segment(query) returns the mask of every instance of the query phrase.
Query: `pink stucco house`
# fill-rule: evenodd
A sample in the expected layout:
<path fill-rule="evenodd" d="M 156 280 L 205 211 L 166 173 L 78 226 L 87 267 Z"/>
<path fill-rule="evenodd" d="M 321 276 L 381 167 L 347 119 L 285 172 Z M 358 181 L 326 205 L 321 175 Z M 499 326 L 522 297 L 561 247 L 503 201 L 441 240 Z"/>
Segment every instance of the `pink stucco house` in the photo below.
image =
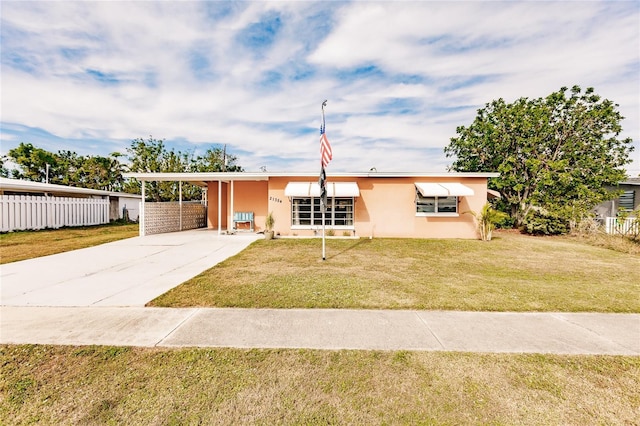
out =
<path fill-rule="evenodd" d="M 463 213 L 470 211 L 479 211 L 487 201 L 487 178 L 498 177 L 498 173 L 454 173 L 369 172 L 365 173 L 327 173 L 328 209 L 325 216 L 325 227 L 336 235 L 371 237 L 464 238 L 469 239 L 478 238 L 473 216 Z M 221 173 L 133 173 L 126 175 L 142 181 L 180 181 L 199 185 L 206 190 L 203 204 L 207 205 L 200 225 L 223 232 L 263 231 L 266 216 L 271 211 L 275 220 L 274 230 L 281 236 L 310 236 L 319 235 L 322 225 L 319 196 L 318 173 Z M 149 233 L 146 223 L 157 219 L 145 215 L 145 206 L 153 203 L 143 203 L 141 210 L 141 234 Z M 180 224 L 184 220 L 180 212 Z"/>

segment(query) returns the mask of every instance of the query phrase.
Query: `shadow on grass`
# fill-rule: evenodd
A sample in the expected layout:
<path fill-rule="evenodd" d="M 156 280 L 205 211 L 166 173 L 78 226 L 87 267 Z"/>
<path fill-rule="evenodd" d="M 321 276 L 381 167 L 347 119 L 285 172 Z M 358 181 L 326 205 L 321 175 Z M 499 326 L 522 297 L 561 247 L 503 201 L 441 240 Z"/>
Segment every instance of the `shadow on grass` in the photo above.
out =
<path fill-rule="evenodd" d="M 369 241 L 369 240 L 360 238 L 356 243 L 351 245 L 343 250 L 331 256 L 328 256 L 327 259 L 333 259 L 344 254 L 345 253 L 354 249 Z"/>

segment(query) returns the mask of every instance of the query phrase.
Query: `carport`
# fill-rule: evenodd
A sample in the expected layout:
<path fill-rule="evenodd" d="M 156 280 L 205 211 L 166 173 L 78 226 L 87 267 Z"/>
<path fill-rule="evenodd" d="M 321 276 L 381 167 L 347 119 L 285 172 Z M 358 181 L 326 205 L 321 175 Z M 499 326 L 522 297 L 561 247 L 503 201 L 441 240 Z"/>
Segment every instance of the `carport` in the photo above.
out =
<path fill-rule="evenodd" d="M 182 199 L 182 183 L 186 182 L 201 187 L 204 193 L 200 202 L 205 207 L 207 222 L 205 226 L 217 230 L 219 236 L 223 230 L 228 232 L 234 229 L 234 213 L 236 209 L 236 182 L 241 181 L 268 181 L 270 175 L 263 173 L 228 172 L 205 172 L 203 173 L 125 173 L 124 178 L 134 178 L 142 182 L 142 199 L 140 209 L 140 236 L 148 235 L 148 223 L 149 219 L 146 198 L 146 182 L 179 182 L 178 222 L 176 227 L 164 232 L 181 231 L 194 228 L 185 226 L 184 218 L 185 214 L 184 208 L 185 204 Z M 267 200 L 266 185 L 264 194 L 257 194 L 259 199 L 255 198 L 250 202 L 264 204 Z M 242 198 L 241 208 L 246 210 L 247 205 L 246 196 Z M 215 215 L 210 209 L 211 200 L 213 203 Z M 264 197 L 261 201 L 260 196 Z"/>

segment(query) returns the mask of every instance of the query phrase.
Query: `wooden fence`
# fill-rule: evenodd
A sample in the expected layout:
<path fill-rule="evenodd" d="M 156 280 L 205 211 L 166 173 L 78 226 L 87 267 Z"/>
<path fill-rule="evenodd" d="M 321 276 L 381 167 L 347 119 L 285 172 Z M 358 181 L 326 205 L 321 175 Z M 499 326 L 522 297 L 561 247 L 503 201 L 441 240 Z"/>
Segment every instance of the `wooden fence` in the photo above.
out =
<path fill-rule="evenodd" d="M 0 195 L 0 231 L 5 232 L 17 230 L 34 230 L 48 228 L 54 229 L 66 226 L 78 226 L 95 225 L 109 223 L 109 207 L 110 203 L 108 199 L 78 198 L 35 196 Z"/>
<path fill-rule="evenodd" d="M 621 219 L 616 217 L 606 217 L 605 229 L 607 234 L 627 235 L 632 236 L 640 234 L 640 220 L 634 217 L 630 217 L 625 219 Z"/>

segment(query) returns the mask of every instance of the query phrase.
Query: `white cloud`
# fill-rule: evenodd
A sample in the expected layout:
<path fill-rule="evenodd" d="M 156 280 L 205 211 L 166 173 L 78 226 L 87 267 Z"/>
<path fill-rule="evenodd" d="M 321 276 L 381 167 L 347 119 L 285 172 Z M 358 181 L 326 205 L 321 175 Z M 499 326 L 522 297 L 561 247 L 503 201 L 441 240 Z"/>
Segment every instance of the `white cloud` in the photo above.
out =
<path fill-rule="evenodd" d="M 2 2 L 2 22 L 2 148 L 29 137 L 29 132 L 19 135 L 17 128 L 37 128 L 69 142 L 58 149 L 80 150 L 83 139 L 103 139 L 105 149 L 145 136 L 187 141 L 195 147 L 222 142 L 243 155 L 238 162 L 252 171 L 270 163 L 290 170 L 313 170 L 317 164 L 317 133 L 322 99 L 327 99 L 328 133 L 335 148 L 332 170 L 394 170 L 443 170 L 448 162 L 442 151 L 458 125 L 469 125 L 478 109 L 495 98 L 543 97 L 565 85 L 595 86 L 596 92 L 619 103 L 626 135 L 633 137 L 639 154 L 639 5 L 631 2 L 370 2 L 341 3 L 299 2 Z M 640 161 L 634 166 L 640 174 Z"/>

